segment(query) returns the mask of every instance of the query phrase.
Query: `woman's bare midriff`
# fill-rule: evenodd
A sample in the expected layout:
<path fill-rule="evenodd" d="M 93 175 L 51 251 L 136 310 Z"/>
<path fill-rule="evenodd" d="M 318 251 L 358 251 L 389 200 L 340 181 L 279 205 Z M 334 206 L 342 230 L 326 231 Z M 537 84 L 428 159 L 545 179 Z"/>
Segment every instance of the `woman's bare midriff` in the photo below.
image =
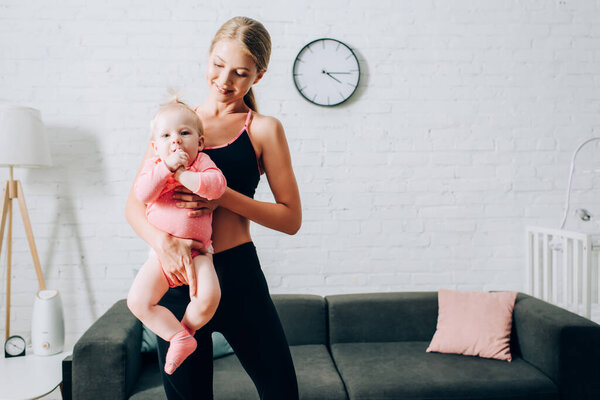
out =
<path fill-rule="evenodd" d="M 251 241 L 249 220 L 227 209 L 219 207 L 213 213 L 213 221 L 212 225 L 213 231 L 212 236 L 212 240 L 215 253 L 221 252 Z"/>

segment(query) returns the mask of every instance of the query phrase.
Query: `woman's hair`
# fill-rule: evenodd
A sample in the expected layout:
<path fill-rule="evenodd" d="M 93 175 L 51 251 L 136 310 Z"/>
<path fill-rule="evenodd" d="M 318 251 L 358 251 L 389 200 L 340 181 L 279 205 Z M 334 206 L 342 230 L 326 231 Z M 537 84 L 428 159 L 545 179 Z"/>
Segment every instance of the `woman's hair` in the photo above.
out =
<path fill-rule="evenodd" d="M 211 44 L 210 53 L 216 44 L 221 40 L 236 39 L 242 44 L 255 63 L 259 72 L 266 70 L 269 62 L 271 51 L 271 41 L 269 33 L 261 23 L 248 17 L 234 17 L 223 24 L 216 34 Z M 257 104 L 251 87 L 248 92 L 244 97 L 244 103 L 254 111 L 257 111 Z"/>
<path fill-rule="evenodd" d="M 169 91 L 169 99 L 164 103 L 160 105 L 155 115 L 151 121 L 150 125 L 151 135 L 154 135 L 155 120 L 165 110 L 173 108 L 177 108 L 188 111 L 194 116 L 194 119 L 199 136 L 203 136 L 203 126 L 200 118 L 196 112 L 184 102 L 180 100 L 176 92 Z"/>

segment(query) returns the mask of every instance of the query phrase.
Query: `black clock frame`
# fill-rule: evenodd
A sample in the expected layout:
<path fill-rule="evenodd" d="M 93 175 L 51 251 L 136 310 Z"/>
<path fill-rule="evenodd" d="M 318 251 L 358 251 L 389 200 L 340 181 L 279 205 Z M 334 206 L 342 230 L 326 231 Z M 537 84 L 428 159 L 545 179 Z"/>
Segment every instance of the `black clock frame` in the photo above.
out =
<path fill-rule="evenodd" d="M 26 342 L 22 336 L 18 335 L 15 335 L 8 337 L 5 342 L 4 349 L 5 354 L 5 358 L 9 358 L 25 356 L 26 354 Z M 8 353 L 6 349 L 6 347 L 8 343 L 11 339 L 18 339 L 22 340 L 24 345 L 25 345 L 22 352 L 18 354 L 13 355 Z"/>
<path fill-rule="evenodd" d="M 358 88 L 360 82 L 361 74 L 360 63 L 357 56 L 352 49 L 348 45 L 341 41 L 336 39 L 325 37 L 327 38 L 319 38 L 312 41 L 305 45 L 298 53 L 294 61 L 292 69 L 292 78 L 295 86 L 298 92 L 304 99 L 313 104 L 318 106 L 325 107 L 332 107 L 340 105 L 344 103 L 350 99 L 354 94 Z M 358 69 L 358 79 L 354 88 L 350 95 L 346 98 L 340 102 L 333 104 L 325 104 L 317 103 L 313 101 L 304 95 L 300 89 L 296 80 L 295 68 L 298 61 L 299 55 L 303 53 L 303 51 L 314 43 L 326 40 L 330 40 L 338 43 L 347 48 L 355 59 L 357 63 Z"/>

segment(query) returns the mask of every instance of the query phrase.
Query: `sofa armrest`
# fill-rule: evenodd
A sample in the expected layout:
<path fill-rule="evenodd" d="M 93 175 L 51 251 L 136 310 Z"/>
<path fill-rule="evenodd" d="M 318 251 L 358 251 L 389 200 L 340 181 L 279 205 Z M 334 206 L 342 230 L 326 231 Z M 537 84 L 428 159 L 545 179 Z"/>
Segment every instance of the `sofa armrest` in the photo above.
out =
<path fill-rule="evenodd" d="M 72 365 L 72 393 L 74 399 L 105 399 L 110 400 L 127 399 L 139 375 L 141 367 L 141 344 L 142 326 L 138 319 L 129 311 L 125 300 L 120 300 L 101 316 L 83 335 L 74 346 Z"/>
<path fill-rule="evenodd" d="M 523 359 L 538 368 L 554 381 L 559 388 L 561 399 L 583 400 L 600 398 L 600 375 L 597 365 L 600 360 L 600 325 L 568 311 L 527 295 L 519 294 L 514 309 L 514 322 L 518 345 Z"/>

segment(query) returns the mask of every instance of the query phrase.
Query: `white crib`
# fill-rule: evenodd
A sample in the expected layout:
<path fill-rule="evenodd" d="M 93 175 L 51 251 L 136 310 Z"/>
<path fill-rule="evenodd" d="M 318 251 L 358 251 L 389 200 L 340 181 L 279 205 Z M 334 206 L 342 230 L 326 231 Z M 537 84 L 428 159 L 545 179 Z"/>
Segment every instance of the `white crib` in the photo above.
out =
<path fill-rule="evenodd" d="M 529 294 L 562 307 L 579 314 L 587 318 L 591 318 L 592 304 L 598 304 L 598 267 L 600 263 L 600 235 L 593 235 L 584 233 L 538 227 L 526 227 L 527 267 L 527 277 Z"/>

